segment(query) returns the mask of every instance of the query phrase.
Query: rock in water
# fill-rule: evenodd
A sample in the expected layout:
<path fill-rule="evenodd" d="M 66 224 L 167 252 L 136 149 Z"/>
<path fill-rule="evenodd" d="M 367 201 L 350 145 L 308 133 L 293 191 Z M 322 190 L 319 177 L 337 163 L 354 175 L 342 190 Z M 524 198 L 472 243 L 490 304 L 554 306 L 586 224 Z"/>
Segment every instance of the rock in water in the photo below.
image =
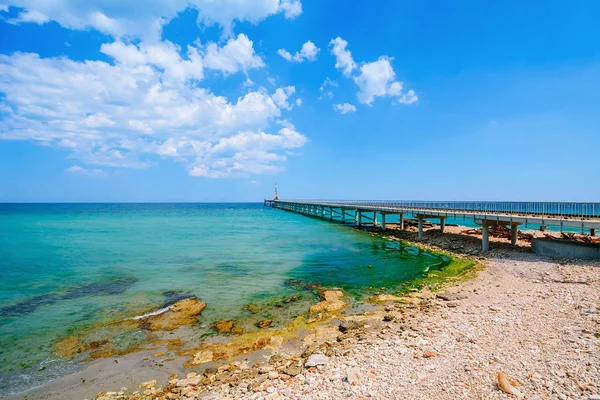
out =
<path fill-rule="evenodd" d="M 305 364 L 305 368 L 315 367 L 318 365 L 327 365 L 329 361 L 329 357 L 326 356 L 320 352 L 314 352 L 307 360 Z"/>
<path fill-rule="evenodd" d="M 232 331 L 234 325 L 234 321 L 232 320 L 219 320 L 221 321 L 216 321 L 213 325 L 213 326 L 218 332 L 223 333 L 228 333 Z"/>
<path fill-rule="evenodd" d="M 310 307 L 310 312 L 311 314 L 324 311 L 330 312 L 337 311 L 345 307 L 346 303 L 342 299 L 344 293 L 340 290 L 322 290 L 319 294 L 322 299 L 322 301 Z"/>
<path fill-rule="evenodd" d="M 273 321 L 271 320 L 261 320 L 256 323 L 256 326 L 259 328 L 265 328 L 271 325 Z"/>

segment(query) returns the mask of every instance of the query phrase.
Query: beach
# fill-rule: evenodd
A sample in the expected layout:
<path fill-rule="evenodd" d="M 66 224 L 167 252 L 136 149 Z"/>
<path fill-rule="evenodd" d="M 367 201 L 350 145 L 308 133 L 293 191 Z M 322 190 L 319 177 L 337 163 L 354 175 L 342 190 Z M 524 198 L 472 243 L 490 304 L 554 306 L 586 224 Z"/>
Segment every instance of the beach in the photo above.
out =
<path fill-rule="evenodd" d="M 409 399 L 500 399 L 524 396 L 531 399 L 600 399 L 600 370 L 596 359 L 600 345 L 600 317 L 598 313 L 600 281 L 600 263 L 596 261 L 556 260 L 535 256 L 524 246 L 513 247 L 497 238 L 490 252 L 483 256 L 470 256 L 482 265 L 476 274 L 453 284 L 451 280 L 436 292 L 424 289 L 399 297 L 381 292 L 373 297 L 378 300 L 373 310 L 360 314 L 347 316 L 334 310 L 299 336 L 232 359 L 186 368 L 176 359 L 164 363 L 149 354 L 137 353 L 119 358 L 99 360 L 75 375 L 61 379 L 28 394 L 28 398 L 53 399 L 99 398 L 104 399 L 252 398 L 261 399 L 305 398 L 326 399 L 348 398 Z M 450 247 L 468 254 L 474 238 L 458 234 L 459 227 L 447 227 L 453 235 L 450 241 L 433 226 L 419 242 L 414 232 L 389 230 L 377 234 L 392 240 L 397 236 L 433 250 L 445 251 Z M 507 375 L 517 396 L 506 394 L 498 386 L 498 372 Z M 447 248 L 435 246 L 443 240 Z"/>

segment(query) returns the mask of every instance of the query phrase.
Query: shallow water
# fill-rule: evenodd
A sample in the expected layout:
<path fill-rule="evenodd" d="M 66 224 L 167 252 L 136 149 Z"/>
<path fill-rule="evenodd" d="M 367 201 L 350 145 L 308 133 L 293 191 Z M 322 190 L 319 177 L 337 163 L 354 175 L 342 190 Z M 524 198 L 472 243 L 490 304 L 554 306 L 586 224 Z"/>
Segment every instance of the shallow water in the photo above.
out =
<path fill-rule="evenodd" d="M 155 310 L 184 297 L 196 295 L 208 304 L 200 319 L 200 325 L 192 330 L 192 336 L 196 341 L 213 332 L 210 324 L 219 319 L 237 319 L 247 329 L 252 329 L 252 318 L 271 318 L 282 324 L 305 311 L 308 303 L 314 303 L 317 295 L 304 289 L 304 283 L 319 283 L 325 286 L 341 287 L 358 300 L 368 287 L 392 287 L 421 275 L 431 267 L 444 262 L 441 258 L 332 223 L 254 204 L 0 204 L 0 391 L 6 393 L 20 391 L 81 368 L 83 355 L 72 360 L 62 359 L 52 354 L 51 346 L 58 340 L 104 322 L 132 317 Z M 142 332 L 129 332 L 120 336 L 117 341 L 124 347 L 145 339 Z M 250 302 L 262 305 L 266 311 L 253 316 L 242 307 Z M 300 295 L 300 302 L 278 308 L 272 306 L 293 295 Z"/>

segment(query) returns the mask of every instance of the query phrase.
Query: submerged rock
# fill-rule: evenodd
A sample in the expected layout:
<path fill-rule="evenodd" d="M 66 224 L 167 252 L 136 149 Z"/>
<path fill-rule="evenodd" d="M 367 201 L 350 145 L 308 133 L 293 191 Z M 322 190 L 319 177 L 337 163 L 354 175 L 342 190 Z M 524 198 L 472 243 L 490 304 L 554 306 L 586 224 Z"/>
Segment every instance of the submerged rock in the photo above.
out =
<path fill-rule="evenodd" d="M 250 313 L 256 314 L 260 312 L 260 306 L 256 305 L 258 304 L 251 303 L 246 305 L 243 308 L 246 310 L 252 312 Z"/>
<path fill-rule="evenodd" d="M 352 320 L 347 320 L 349 321 L 343 321 L 339 326 L 339 330 L 344 333 L 351 330 L 355 330 L 360 328 L 363 326 L 360 322 Z"/>
<path fill-rule="evenodd" d="M 337 311 L 345 307 L 346 303 L 342 300 L 343 296 L 343 292 L 340 290 L 322 290 L 319 294 L 322 299 L 322 301 L 310 307 L 310 313 L 312 314 L 324 311 L 329 312 Z"/>
<path fill-rule="evenodd" d="M 232 320 L 221 320 L 214 323 L 213 322 L 213 326 L 218 332 L 223 333 L 230 333 L 232 330 L 234 325 L 234 321 Z"/>

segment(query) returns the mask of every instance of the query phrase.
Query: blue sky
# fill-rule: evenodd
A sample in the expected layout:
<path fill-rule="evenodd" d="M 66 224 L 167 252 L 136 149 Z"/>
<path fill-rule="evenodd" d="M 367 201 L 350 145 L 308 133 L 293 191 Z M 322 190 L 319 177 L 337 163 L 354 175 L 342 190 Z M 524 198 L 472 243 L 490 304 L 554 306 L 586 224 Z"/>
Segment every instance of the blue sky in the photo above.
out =
<path fill-rule="evenodd" d="M 87 0 L 0 0 L 0 201 L 255 201 L 271 196 L 275 181 L 283 198 L 360 199 L 509 200 L 599 201 L 600 193 L 600 3 L 593 1 L 558 2 L 427 1 L 247 0 L 147 0 L 142 8 L 137 1 Z"/>

